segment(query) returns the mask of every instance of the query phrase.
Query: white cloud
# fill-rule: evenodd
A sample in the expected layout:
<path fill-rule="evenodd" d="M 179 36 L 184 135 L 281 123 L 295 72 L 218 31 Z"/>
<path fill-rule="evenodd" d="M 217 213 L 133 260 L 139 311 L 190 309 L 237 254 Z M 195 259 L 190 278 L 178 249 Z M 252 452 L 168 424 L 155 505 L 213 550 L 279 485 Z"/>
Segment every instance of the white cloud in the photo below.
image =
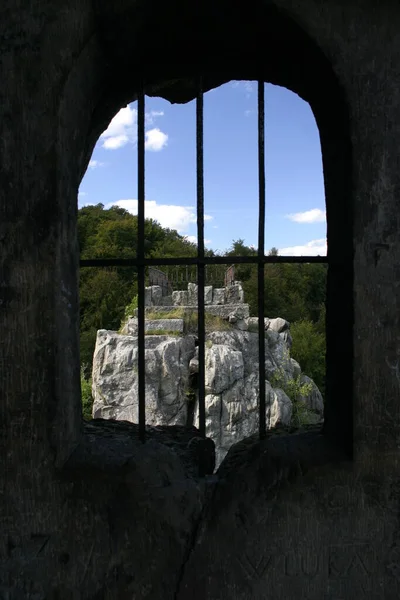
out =
<path fill-rule="evenodd" d="M 298 223 L 307 223 L 326 222 L 326 212 L 320 209 L 316 208 L 307 211 L 286 215 L 286 218 Z"/>
<path fill-rule="evenodd" d="M 88 167 L 91 169 L 94 169 L 105 165 L 105 163 L 97 160 L 90 160 L 89 163 Z"/>
<path fill-rule="evenodd" d="M 150 125 L 154 124 L 154 122 L 157 117 L 164 116 L 164 112 L 162 111 L 154 111 L 154 110 L 147 113 L 145 115 L 145 120 L 146 124 Z"/>
<path fill-rule="evenodd" d="M 87 193 L 83 191 L 78 190 L 80 191 L 78 191 L 78 196 L 81 197 L 83 197 L 87 195 Z"/>
<path fill-rule="evenodd" d="M 235 88 L 239 88 L 243 89 L 246 93 L 246 97 L 249 98 L 251 94 L 254 90 L 254 82 L 250 81 L 246 81 L 236 80 L 231 83 L 231 87 Z"/>
<path fill-rule="evenodd" d="M 204 214 L 204 221 L 209 221 L 213 219 L 214 218 L 210 215 L 206 214 Z"/>
<path fill-rule="evenodd" d="M 176 205 L 160 204 L 152 200 L 147 200 L 145 203 L 145 217 L 156 220 L 162 227 L 178 230 L 177 231 L 182 234 L 187 231 L 191 225 L 196 223 L 196 209 L 192 206 L 182 206 Z M 108 208 L 113 205 L 117 205 L 127 210 L 136 216 L 138 209 L 138 201 L 135 199 L 122 199 L 114 203 L 111 203 L 105 207 Z M 205 220 L 213 219 L 208 215 L 204 215 Z"/>
<path fill-rule="evenodd" d="M 189 236 L 185 236 L 186 239 L 190 242 L 197 244 L 197 236 L 191 235 Z M 204 244 L 207 245 L 211 244 L 212 241 L 209 239 L 204 239 Z"/>
<path fill-rule="evenodd" d="M 281 248 L 277 251 L 280 256 L 325 256 L 327 253 L 327 244 L 326 239 L 322 238 L 324 239 L 313 240 L 303 245 Z"/>
<path fill-rule="evenodd" d="M 168 139 L 168 135 L 164 133 L 158 128 L 155 128 L 145 133 L 145 149 L 151 151 L 159 151 L 163 149 L 167 144 Z"/>
<path fill-rule="evenodd" d="M 255 113 L 255 111 L 251 109 L 247 110 L 246 109 L 244 113 L 246 117 L 248 117 L 253 114 Z"/>
<path fill-rule="evenodd" d="M 114 150 L 122 147 L 129 143 L 135 144 L 137 141 L 137 110 L 128 105 L 121 109 L 114 117 L 105 131 L 101 134 L 100 139 L 103 140 L 102 147 L 109 150 Z M 158 128 L 154 128 L 146 132 L 145 149 L 151 151 L 158 151 L 165 147 L 169 136 L 163 132 Z M 156 119 L 164 114 L 163 111 L 151 111 L 145 115 L 145 124 L 148 126 L 153 125 Z"/>

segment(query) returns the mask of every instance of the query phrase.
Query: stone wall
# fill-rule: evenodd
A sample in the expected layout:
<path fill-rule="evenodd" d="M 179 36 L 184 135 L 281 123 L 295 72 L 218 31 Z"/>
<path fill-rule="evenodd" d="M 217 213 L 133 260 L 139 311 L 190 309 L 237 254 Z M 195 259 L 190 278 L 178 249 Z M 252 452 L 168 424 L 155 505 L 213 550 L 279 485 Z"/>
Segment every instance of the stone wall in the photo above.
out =
<path fill-rule="evenodd" d="M 399 360 L 399 188 L 400 5 L 390 0 L 272 0 L 237 3 L 221 0 L 198 3 L 119 0 L 59 0 L 39 2 L 2 1 L 0 24 L 0 340 L 0 532 L 0 595 L 9 600 L 160 600 L 279 600 L 398 599 L 400 595 Z M 79 383 L 78 249 L 76 231 L 77 192 L 95 143 L 117 111 L 135 97 L 145 76 L 147 93 L 176 102 L 192 101 L 200 71 L 205 91 L 233 78 L 259 78 L 289 88 L 310 103 L 320 132 L 327 206 L 329 262 L 327 316 L 328 392 L 324 431 L 269 436 L 261 442 L 249 439 L 230 451 L 215 477 L 198 477 L 212 470 L 212 451 L 193 429 L 188 433 L 172 427 L 153 430 L 145 445 L 139 442 L 135 425 L 104 420 L 82 424 Z"/>
<path fill-rule="evenodd" d="M 147 308 L 165 306 L 169 307 L 192 306 L 196 307 L 198 302 L 198 285 L 194 283 L 188 283 L 187 290 L 180 290 L 172 291 L 172 295 L 163 295 L 162 287 L 158 285 L 149 286 L 145 288 L 145 304 Z M 206 306 L 235 305 L 244 303 L 244 294 L 241 282 L 234 281 L 230 286 L 222 288 L 215 288 L 211 285 L 204 286 L 204 302 Z"/>

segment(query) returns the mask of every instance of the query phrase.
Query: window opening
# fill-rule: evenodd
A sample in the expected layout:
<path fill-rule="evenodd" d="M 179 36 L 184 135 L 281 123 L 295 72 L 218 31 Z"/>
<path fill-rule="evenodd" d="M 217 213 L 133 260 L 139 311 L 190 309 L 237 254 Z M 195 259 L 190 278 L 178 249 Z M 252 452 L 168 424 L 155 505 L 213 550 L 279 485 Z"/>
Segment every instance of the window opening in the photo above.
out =
<path fill-rule="evenodd" d="M 193 257 L 166 258 L 162 257 L 152 258 L 146 256 L 145 249 L 145 91 L 143 87 L 138 96 L 137 133 L 138 200 L 138 224 L 136 258 L 84 259 L 80 261 L 80 267 L 132 267 L 137 271 L 138 291 L 137 317 L 138 321 L 138 418 L 140 439 L 144 442 L 146 438 L 145 339 L 145 293 L 146 269 L 149 274 L 149 281 L 158 281 L 162 278 L 167 289 L 171 289 L 171 284 L 162 266 L 167 270 L 179 266 L 186 266 L 186 279 L 189 269 L 195 269 L 197 282 L 198 370 L 198 412 L 199 418 L 198 429 L 202 437 L 206 436 L 205 415 L 205 349 L 206 345 L 205 326 L 205 309 L 204 292 L 207 268 L 214 268 L 220 265 L 224 270 L 224 283 L 229 285 L 234 279 L 234 265 L 227 265 L 227 256 L 209 256 L 205 255 L 204 234 L 204 135 L 203 129 L 204 115 L 202 80 L 198 80 L 198 91 L 196 99 L 196 154 L 197 232 L 197 255 Z M 328 263 L 328 256 L 280 256 L 275 253 L 265 254 L 265 214 L 266 192 L 265 157 L 265 83 L 259 80 L 257 101 L 258 123 L 258 246 L 256 256 L 234 256 L 235 265 L 252 265 L 257 268 L 258 300 L 258 351 L 259 373 L 259 436 L 262 440 L 266 435 L 267 426 L 266 422 L 265 363 L 264 303 L 265 297 L 265 266 L 269 264 L 290 263 Z"/>

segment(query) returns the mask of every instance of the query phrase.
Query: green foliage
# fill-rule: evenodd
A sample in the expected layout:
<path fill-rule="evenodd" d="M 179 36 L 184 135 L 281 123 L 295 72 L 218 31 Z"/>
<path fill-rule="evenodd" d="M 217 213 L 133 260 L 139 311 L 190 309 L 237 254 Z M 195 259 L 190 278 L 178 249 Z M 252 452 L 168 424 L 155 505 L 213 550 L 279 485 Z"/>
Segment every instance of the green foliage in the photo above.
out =
<path fill-rule="evenodd" d="M 81 392 L 82 406 L 83 418 L 86 420 L 92 420 L 92 407 L 93 403 L 92 392 L 92 379 L 85 379 L 85 369 L 83 365 L 81 368 Z"/>
<path fill-rule="evenodd" d="M 292 414 L 291 425 L 293 426 L 300 427 L 315 422 L 315 416 L 307 407 L 301 399 L 301 398 L 309 395 L 312 391 L 313 387 L 311 383 L 305 383 L 301 381 L 301 375 L 299 375 L 295 378 L 288 378 L 285 373 L 283 367 L 279 367 L 270 378 L 271 387 L 282 389 L 292 402 Z"/>
<path fill-rule="evenodd" d="M 189 387 L 185 392 L 185 394 L 187 402 L 192 403 L 194 403 L 196 400 L 196 391 L 191 387 Z"/>
<path fill-rule="evenodd" d="M 283 317 L 291 323 L 291 333 L 293 340 L 291 354 L 300 364 L 303 372 L 313 379 L 323 395 L 325 391 L 325 308 L 327 264 L 301 264 L 278 263 L 265 265 L 264 314 L 270 318 Z M 258 292 L 257 267 L 250 265 L 236 265 L 236 278 L 242 282 L 246 301 L 250 304 L 250 315 L 257 316 L 258 309 Z M 249 256 L 257 254 L 254 248 L 245 246 L 242 239 L 233 242 L 228 252 L 230 256 L 238 255 Z M 272 247 L 268 254 L 272 256 L 277 255 L 277 249 Z"/>
<path fill-rule="evenodd" d="M 293 340 L 292 354 L 299 362 L 304 372 L 314 379 L 320 390 L 324 392 L 325 363 L 325 290 L 327 266 L 322 264 L 266 264 L 265 269 L 265 295 L 264 314 L 271 318 L 280 316 L 290 321 Z M 137 279 L 135 267 L 113 267 L 109 268 L 83 268 L 80 272 L 80 355 L 82 364 L 91 365 L 96 337 L 98 329 L 118 330 L 121 324 L 137 307 Z M 137 217 L 120 207 L 115 207 L 105 210 L 102 204 L 81 208 L 78 212 L 78 239 L 81 258 L 132 258 L 136 257 L 137 233 Z M 197 247 L 176 231 L 162 228 L 155 220 L 145 219 L 145 253 L 147 257 L 196 257 Z M 257 266 L 236 264 L 235 279 L 242 281 L 246 300 L 250 305 L 251 316 L 257 316 L 258 306 Z M 227 252 L 227 264 L 234 264 L 234 256 L 256 256 L 256 249 L 245 244 L 243 239 L 233 241 Z M 187 287 L 188 266 L 173 266 L 168 274 L 176 289 L 183 289 Z M 219 282 L 222 287 L 224 273 L 227 265 L 211 265 L 206 267 L 206 284 Z M 227 321 L 206 313 L 206 331 L 225 330 L 232 329 Z M 197 332 L 197 313 L 189 310 L 183 317 L 182 312 L 178 315 L 168 315 L 169 318 L 184 318 L 186 331 Z M 90 386 L 87 366 L 82 389 L 88 390 Z M 91 394 L 86 391 L 85 402 L 90 403 Z M 159 312 L 151 318 L 167 318 Z M 278 249 L 272 248 L 268 254 L 276 255 Z M 208 249 L 205 255 L 213 256 L 214 252 Z M 169 267 L 160 267 L 165 273 Z"/>
<path fill-rule="evenodd" d="M 327 264 L 301 264 L 278 263 L 274 264 L 266 264 L 264 270 L 265 281 L 264 298 L 264 314 L 272 319 L 279 316 L 292 323 L 298 320 L 306 319 L 314 322 L 318 321 L 324 306 L 326 295 L 326 284 Z M 250 316 L 258 316 L 258 284 L 257 267 L 253 265 L 236 265 L 235 271 L 236 279 L 242 281 L 246 302 L 250 303 Z M 256 256 L 256 249 L 245 245 L 243 239 L 233 241 L 231 248 L 225 253 L 234 260 L 234 256 Z M 269 251 L 268 256 L 276 256 L 278 252 L 274 247 Z"/>
<path fill-rule="evenodd" d="M 125 313 L 127 306 L 130 313 L 137 290 L 136 270 L 132 267 L 94 268 L 81 268 L 80 275 L 80 325 L 81 339 L 80 348 L 81 362 L 91 365 L 95 343 L 97 329 L 118 330 L 122 320 L 126 317 Z M 102 204 L 87 206 L 78 210 L 78 239 L 81 259 L 98 258 L 132 258 L 136 257 L 137 233 L 137 217 L 120 207 L 115 207 L 105 210 Z M 194 256 L 196 252 L 196 245 L 190 242 L 173 230 L 162 228 L 155 220 L 145 219 L 145 251 L 147 257 L 166 256 Z"/>
<path fill-rule="evenodd" d="M 326 350 L 325 333 L 319 331 L 320 324 L 316 324 L 309 320 L 302 320 L 291 324 L 291 332 L 293 343 L 291 350 L 291 354 L 294 359 L 299 362 L 304 373 L 314 380 L 314 381 L 323 395 L 325 391 L 325 354 Z"/>
<path fill-rule="evenodd" d="M 157 335 L 174 336 L 176 337 L 180 335 L 179 332 L 171 330 L 165 329 L 160 329 L 149 330 L 145 332 L 145 335 L 149 336 L 150 335 Z"/>
<path fill-rule="evenodd" d="M 205 313 L 205 332 L 222 331 L 227 331 L 232 330 L 232 326 L 228 320 L 224 319 L 219 316 L 210 314 L 211 313 Z"/>

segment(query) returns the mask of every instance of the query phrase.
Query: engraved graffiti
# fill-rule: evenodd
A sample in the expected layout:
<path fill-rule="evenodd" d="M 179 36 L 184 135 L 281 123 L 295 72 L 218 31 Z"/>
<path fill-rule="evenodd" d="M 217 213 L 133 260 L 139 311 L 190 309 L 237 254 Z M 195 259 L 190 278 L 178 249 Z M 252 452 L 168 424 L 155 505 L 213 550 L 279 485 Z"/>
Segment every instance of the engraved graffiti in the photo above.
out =
<path fill-rule="evenodd" d="M 249 580 L 256 580 L 261 579 L 264 574 L 268 569 L 272 562 L 273 556 L 269 555 L 256 558 L 251 558 L 245 553 L 241 558 L 241 560 L 239 561 L 243 571 Z"/>
<path fill-rule="evenodd" d="M 350 575 L 357 575 L 368 577 L 371 573 L 367 565 L 367 559 L 363 552 L 367 546 L 339 545 L 341 546 L 332 546 L 329 548 L 328 571 L 328 577 L 333 578 L 346 577 Z"/>
<path fill-rule="evenodd" d="M 239 563 L 244 574 L 251 581 L 259 580 L 269 572 L 273 571 L 281 576 L 282 574 L 286 577 L 303 577 L 314 578 L 318 576 L 322 576 L 332 580 L 342 579 L 351 576 L 361 580 L 366 580 L 374 573 L 376 564 L 372 547 L 364 542 L 359 544 L 351 544 L 331 545 L 318 552 L 306 551 L 283 553 L 278 551 L 251 557 L 246 552 L 239 558 Z"/>

